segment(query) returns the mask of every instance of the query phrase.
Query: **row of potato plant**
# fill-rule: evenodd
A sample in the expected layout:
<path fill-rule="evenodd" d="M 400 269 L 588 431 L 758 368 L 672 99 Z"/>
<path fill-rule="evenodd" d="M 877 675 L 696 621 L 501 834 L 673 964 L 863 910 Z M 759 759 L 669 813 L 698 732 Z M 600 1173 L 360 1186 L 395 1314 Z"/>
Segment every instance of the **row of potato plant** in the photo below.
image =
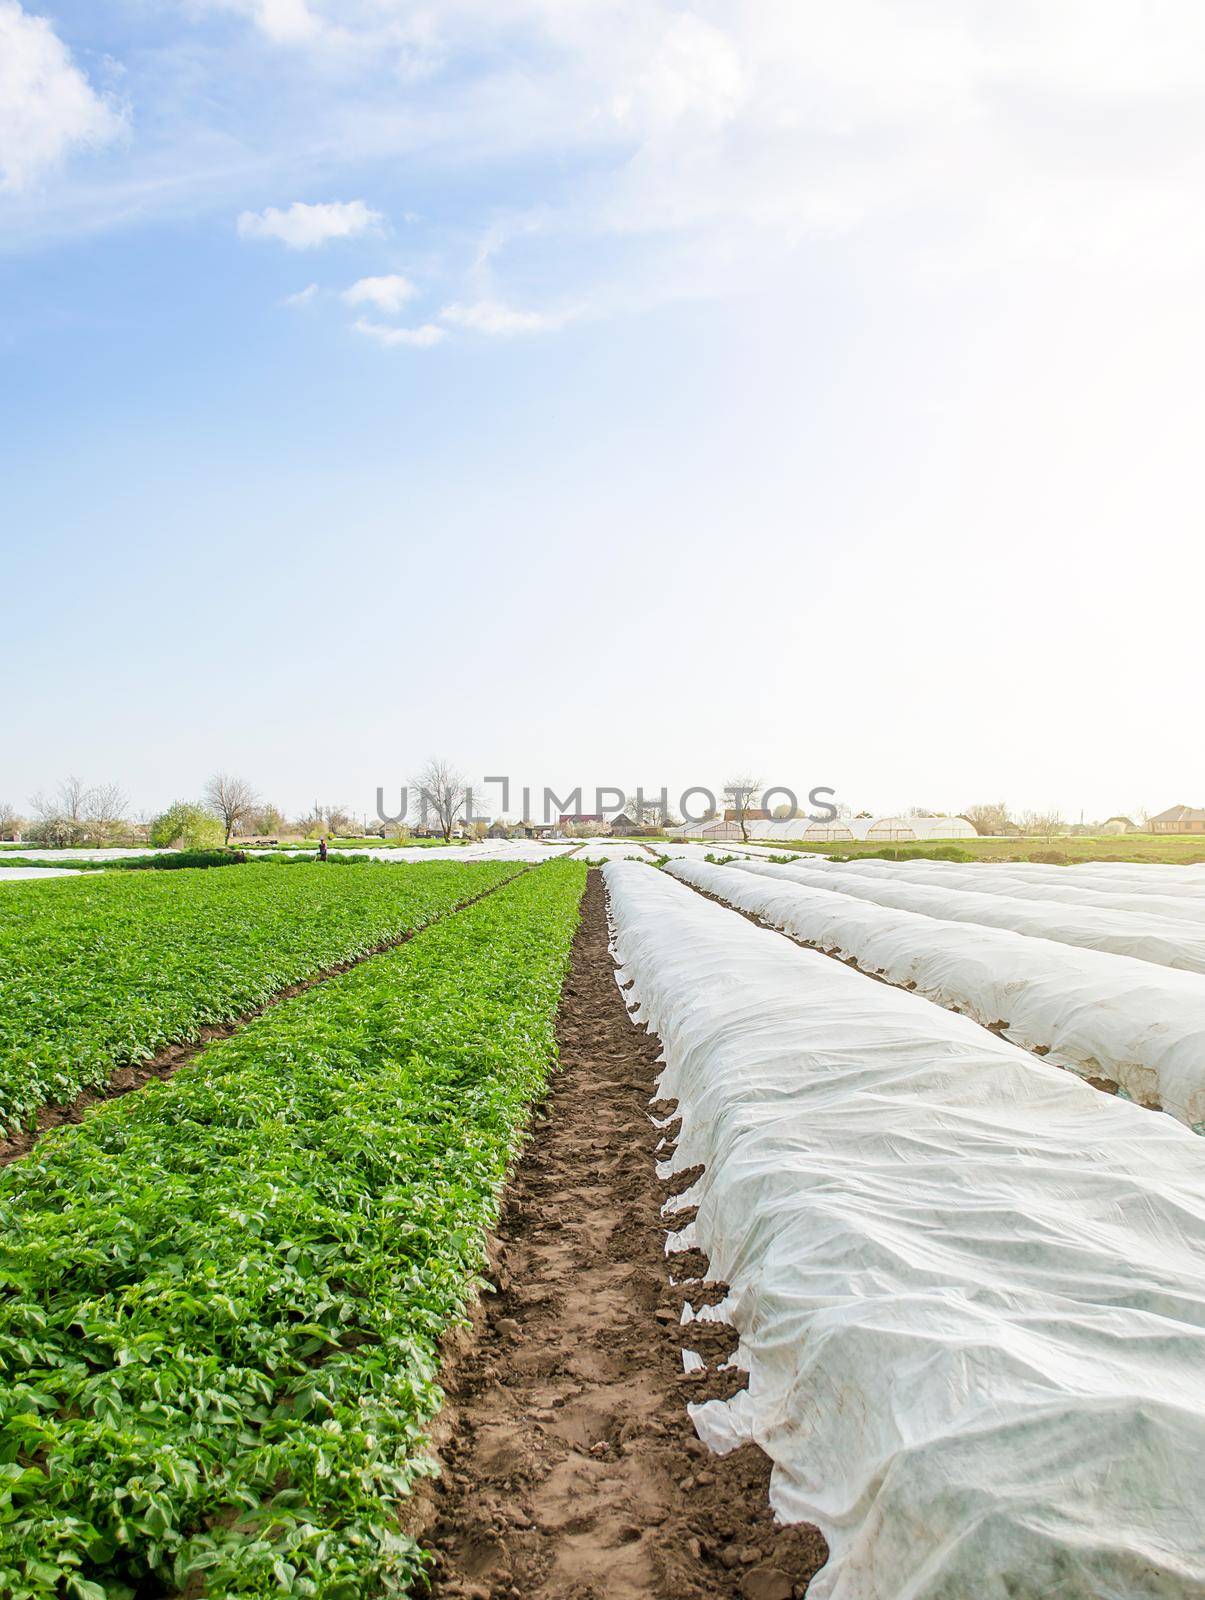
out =
<path fill-rule="evenodd" d="M 275 872 L 254 865 L 222 871 L 95 875 L 28 884 L 0 895 L 0 1130 L 19 1126 L 46 1103 L 69 1101 L 83 1089 L 104 1085 L 116 1067 L 148 1059 L 170 1043 L 195 1040 L 204 1026 L 236 1019 L 276 993 L 417 927 L 516 873 L 515 864 L 431 862 L 400 869 L 384 865 L 355 873 Z"/>
<path fill-rule="evenodd" d="M 422 1556 L 399 1522 L 399 1504 L 425 1466 L 422 1431 L 438 1406 L 438 1339 L 475 1291 L 505 1175 L 555 1056 L 555 1013 L 587 871 L 574 862 L 545 864 L 404 945 L 274 1008 L 228 1039 L 210 1044 L 173 1079 L 99 1108 L 79 1126 L 58 1130 L 0 1176 L 0 1592 L 13 1599 L 125 1600 L 149 1592 L 213 1596 L 283 1593 L 343 1600 L 403 1589 L 421 1572 Z"/>

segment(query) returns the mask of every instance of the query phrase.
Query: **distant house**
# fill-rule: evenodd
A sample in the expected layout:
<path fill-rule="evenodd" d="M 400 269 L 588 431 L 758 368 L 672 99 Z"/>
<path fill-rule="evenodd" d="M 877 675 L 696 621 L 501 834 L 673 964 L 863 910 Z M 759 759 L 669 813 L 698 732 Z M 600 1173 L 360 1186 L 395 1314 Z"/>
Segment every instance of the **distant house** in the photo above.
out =
<path fill-rule="evenodd" d="M 20 829 L 5 829 L 0 831 L 0 842 L 9 843 L 20 843 L 22 838 Z"/>
<path fill-rule="evenodd" d="M 487 829 L 486 838 L 491 840 L 508 839 L 512 836 L 512 831 L 510 826 L 500 821 L 496 821 Z"/>
<path fill-rule="evenodd" d="M 619 836 L 630 836 L 639 826 L 626 812 L 610 819 L 611 834 Z"/>
<path fill-rule="evenodd" d="M 746 822 L 772 820 L 770 811 L 750 807 L 743 810 L 743 817 Z M 735 808 L 727 808 L 724 813 L 724 821 L 740 823 L 742 812 Z"/>
<path fill-rule="evenodd" d="M 1205 810 L 1184 806 L 1175 806 L 1160 814 L 1151 818 L 1149 824 L 1150 832 L 1168 834 L 1190 834 L 1205 833 Z"/>
<path fill-rule="evenodd" d="M 1101 825 L 1099 831 L 1102 835 L 1113 836 L 1140 831 L 1133 820 L 1124 816 L 1110 816 Z"/>
<path fill-rule="evenodd" d="M 557 830 L 551 825 L 527 819 L 517 824 L 511 832 L 510 837 L 533 840 L 552 838 Z"/>

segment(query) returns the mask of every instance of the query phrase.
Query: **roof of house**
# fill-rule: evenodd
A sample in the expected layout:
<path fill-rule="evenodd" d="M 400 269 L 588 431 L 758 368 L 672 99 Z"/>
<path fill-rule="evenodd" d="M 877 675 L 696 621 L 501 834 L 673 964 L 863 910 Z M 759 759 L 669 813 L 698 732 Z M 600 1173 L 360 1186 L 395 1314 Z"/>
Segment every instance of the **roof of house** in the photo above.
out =
<path fill-rule="evenodd" d="M 1160 814 L 1151 818 L 1151 822 L 1200 822 L 1205 821 L 1205 810 L 1180 805 L 1172 807 Z"/>

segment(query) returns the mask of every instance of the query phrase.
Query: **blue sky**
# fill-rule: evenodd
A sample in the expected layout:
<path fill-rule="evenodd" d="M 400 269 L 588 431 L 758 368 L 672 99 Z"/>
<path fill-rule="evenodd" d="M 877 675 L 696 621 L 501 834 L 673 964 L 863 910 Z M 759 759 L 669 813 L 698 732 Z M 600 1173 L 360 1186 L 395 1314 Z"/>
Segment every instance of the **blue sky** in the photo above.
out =
<path fill-rule="evenodd" d="M 0 796 L 18 803 L 66 773 L 123 783 L 141 810 L 196 791 L 215 766 L 241 771 L 286 808 L 320 797 L 363 809 L 433 752 L 532 784 L 706 782 L 748 769 L 776 781 L 831 784 L 854 808 L 957 807 L 987 797 L 1079 815 L 1205 800 L 1200 740 L 1200 507 L 1205 18 L 1188 2 L 1038 4 L 780 0 L 744 5 L 527 0 L 105 0 L 105 4 L 0 0 L 0 506 L 10 685 Z"/>

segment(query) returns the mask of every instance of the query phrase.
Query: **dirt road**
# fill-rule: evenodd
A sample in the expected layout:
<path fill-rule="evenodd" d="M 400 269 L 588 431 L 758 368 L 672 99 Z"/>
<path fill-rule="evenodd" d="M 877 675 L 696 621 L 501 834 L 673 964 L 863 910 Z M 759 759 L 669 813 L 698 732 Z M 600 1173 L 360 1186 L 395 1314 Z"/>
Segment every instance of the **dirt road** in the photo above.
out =
<path fill-rule="evenodd" d="M 659 1136 L 648 1116 L 658 1045 L 628 1020 L 608 953 L 601 873 L 592 871 L 559 1016 L 561 1067 L 531 1146 L 517 1168 L 497 1236 L 494 1295 L 486 1296 L 477 1334 L 455 1363 L 439 1435 L 444 1473 L 430 1494 L 426 1541 L 437 1554 L 435 1593 L 443 1600 L 685 1600 L 706 1595 L 781 1600 L 801 1595 L 827 1553 L 816 1529 L 775 1527 L 767 1502 L 769 1463 L 752 1445 L 719 1460 L 699 1443 L 685 1411 L 688 1401 L 733 1392 L 742 1375 L 714 1371 L 735 1345 L 732 1333 L 718 1328 L 704 1341 L 694 1326 L 684 1339 L 709 1364 L 706 1373 L 684 1374 L 679 1316 L 684 1293 L 694 1302 L 719 1299 L 723 1286 L 671 1288 L 660 1208 L 669 1190 L 656 1179 L 652 1152 Z M 678 1257 L 674 1273 L 706 1272 L 706 1262 Z"/>

